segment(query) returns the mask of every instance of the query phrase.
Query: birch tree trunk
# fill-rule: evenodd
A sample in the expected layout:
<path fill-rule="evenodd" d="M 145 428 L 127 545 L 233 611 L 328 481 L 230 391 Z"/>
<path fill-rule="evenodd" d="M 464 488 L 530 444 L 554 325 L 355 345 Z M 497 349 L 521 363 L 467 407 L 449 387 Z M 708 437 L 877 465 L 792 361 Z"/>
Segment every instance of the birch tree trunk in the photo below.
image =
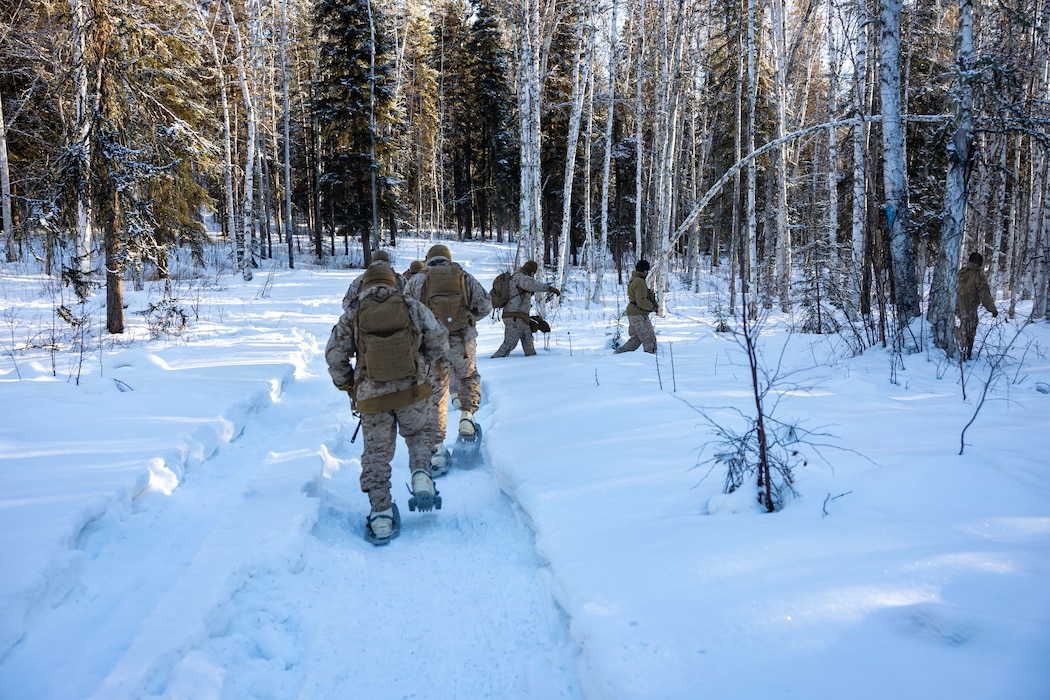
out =
<path fill-rule="evenodd" d="M 520 140 L 520 191 L 519 214 L 520 237 L 515 265 L 522 264 L 522 258 L 537 260 L 542 238 L 542 209 L 541 152 L 541 98 L 542 68 L 546 30 L 550 29 L 550 22 L 544 22 L 547 12 L 541 10 L 541 0 L 522 0 L 512 6 L 510 2 L 506 8 L 512 15 L 510 23 L 515 45 L 515 78 L 517 90 Z"/>
<path fill-rule="evenodd" d="M 1035 268 L 1033 272 L 1033 307 L 1031 321 L 1043 318 L 1050 319 L 1050 287 L 1050 231 L 1050 191 L 1050 155 L 1044 142 L 1033 139 L 1038 145 L 1033 144 L 1033 170 L 1035 175 L 1032 179 L 1032 189 L 1033 199 L 1036 204 L 1032 211 L 1029 227 L 1033 230 L 1032 241 L 1032 256 Z M 1044 102 L 1050 100 L 1050 60 L 1044 52 L 1041 59 L 1043 64 L 1037 68 L 1039 72 L 1034 80 L 1035 86 L 1033 92 L 1038 99 Z M 1045 32 L 1050 21 L 1050 2 L 1043 7 L 1043 31 Z"/>
<path fill-rule="evenodd" d="M 856 9 L 858 29 L 857 45 L 854 63 L 854 116 L 859 120 L 854 128 L 853 137 L 853 198 L 851 214 L 851 229 L 852 253 L 850 283 L 852 301 L 851 308 L 860 315 L 867 304 L 861 299 L 864 253 L 864 230 L 867 217 L 866 152 L 868 137 L 868 125 L 864 118 L 867 112 L 868 29 L 866 0 L 856 0 Z"/>
<path fill-rule="evenodd" d="M 849 279 L 849 256 L 847 251 L 837 246 L 837 234 L 839 221 L 838 200 L 838 130 L 832 126 L 828 132 L 828 168 L 826 185 L 828 189 L 827 233 L 826 234 L 830 267 L 834 272 L 828 277 L 834 281 L 837 288 L 839 280 Z M 828 0 L 827 35 L 827 47 L 829 58 L 829 82 L 828 121 L 834 122 L 838 113 L 839 63 L 834 27 L 834 0 Z"/>
<path fill-rule="evenodd" d="M 613 0 L 610 29 L 611 43 L 609 50 L 607 110 L 605 130 L 605 146 L 602 183 L 600 222 L 600 243 L 596 256 L 596 281 L 592 299 L 595 303 L 601 305 L 604 297 L 603 289 L 604 269 L 608 246 L 608 219 L 613 130 L 615 111 L 615 84 L 618 37 L 618 0 Z"/>
<path fill-rule="evenodd" d="M 657 292 L 659 315 L 666 314 L 667 270 L 669 259 L 671 227 L 675 201 L 674 193 L 675 169 L 678 147 L 680 96 L 679 68 L 682 63 L 684 36 L 684 3 L 679 0 L 673 22 L 668 20 L 666 1 L 661 6 L 661 36 L 665 42 L 659 50 L 660 70 L 656 93 L 658 97 L 656 135 L 653 151 L 654 163 L 655 227 L 653 244 L 655 251 L 651 275 L 651 288 Z"/>
<path fill-rule="evenodd" d="M 281 41 L 280 50 L 283 109 L 283 134 L 284 138 L 283 151 L 283 165 L 285 204 L 284 210 L 285 218 L 285 230 L 287 242 L 288 265 L 290 269 L 294 269 L 294 245 L 291 191 L 292 187 L 290 164 L 290 108 L 288 78 L 288 65 L 286 51 L 288 41 L 287 30 L 287 0 L 282 0 Z"/>
<path fill-rule="evenodd" d="M 0 97 L 0 209 L 2 209 L 2 221 L 5 239 L 5 262 L 15 262 L 17 259 L 11 199 L 11 190 L 6 127 L 3 110 L 2 97 Z"/>
<path fill-rule="evenodd" d="M 223 124 L 223 181 L 225 200 L 224 232 L 230 237 L 233 255 L 232 259 L 239 262 L 242 252 L 239 242 L 240 235 L 236 230 L 234 214 L 235 210 L 233 176 L 232 133 L 227 83 L 222 58 L 212 25 L 205 19 L 200 4 L 195 4 L 202 30 L 207 34 L 216 72 L 219 90 Z"/>
<path fill-rule="evenodd" d="M 948 145 L 948 168 L 945 186 L 943 224 L 936 258 L 928 312 L 935 346 L 945 351 L 949 357 L 954 357 L 956 350 L 954 331 L 956 292 L 958 288 L 958 273 L 964 230 L 968 175 L 972 157 L 973 131 L 973 90 L 972 83 L 973 61 L 973 11 L 972 0 L 959 0 L 959 47 L 956 65 L 956 89 L 957 101 L 956 130 Z"/>
<path fill-rule="evenodd" d="M 776 277 L 781 309 L 786 312 L 790 307 L 790 291 L 792 259 L 792 246 L 788 216 L 788 192 L 787 144 L 783 143 L 776 151 Z M 785 16 L 783 0 L 771 0 L 771 21 L 773 33 L 773 66 L 774 74 L 773 83 L 775 115 L 775 139 L 780 140 L 786 133 L 786 90 L 786 73 Z"/>
<path fill-rule="evenodd" d="M 585 95 L 585 87 L 590 81 L 590 62 L 593 51 L 594 33 L 593 23 L 588 22 L 586 45 L 584 50 L 584 23 L 577 24 L 574 58 L 572 89 L 572 107 L 567 138 L 563 191 L 563 206 L 558 257 L 556 274 L 557 286 L 564 287 L 566 275 L 566 262 L 570 249 L 571 210 L 573 182 L 581 119 Z M 585 63 L 581 64 L 581 54 Z"/>
<path fill-rule="evenodd" d="M 584 179 L 583 218 L 585 254 L 584 261 L 586 272 L 586 287 L 584 295 L 584 308 L 589 310 L 591 296 L 593 289 L 593 274 L 596 270 L 600 273 L 600 267 L 594 260 L 595 247 L 593 238 L 592 209 L 592 148 L 593 134 L 591 126 L 594 120 L 593 112 L 594 106 L 594 71 L 588 68 L 587 95 L 587 104 L 586 111 L 587 117 L 584 148 Z M 594 20 L 592 16 L 592 33 Z"/>
<path fill-rule="evenodd" d="M 257 116 L 247 73 L 246 63 L 251 64 L 251 56 L 246 57 L 237 21 L 228 0 L 224 0 L 224 5 L 235 43 L 236 63 L 245 111 L 246 130 L 247 129 L 243 195 L 244 199 L 242 228 L 243 234 L 243 252 L 241 260 L 242 277 L 246 282 L 253 278 L 251 245 L 254 217 L 253 206 Z M 255 36 L 250 36 L 250 43 L 254 45 Z M 249 27 L 254 26 L 254 20 L 249 19 Z M 254 0 L 249 0 L 250 6 L 255 4 Z M 248 52 L 255 52 L 251 45 Z"/>
<path fill-rule="evenodd" d="M 754 158 L 750 158 L 747 165 L 747 201 L 746 218 L 748 237 L 748 278 L 747 291 L 748 308 L 746 312 L 751 320 L 757 320 L 757 230 L 756 207 L 756 164 Z M 755 126 L 757 93 L 756 72 L 755 17 L 755 0 L 748 0 L 747 57 L 748 85 L 747 153 L 753 154 L 755 150 Z"/>
<path fill-rule="evenodd" d="M 642 256 L 642 211 L 644 195 L 642 186 L 644 156 L 643 125 L 644 121 L 643 98 L 645 55 L 645 20 L 646 0 L 639 0 L 636 53 L 638 57 L 637 64 L 636 91 L 635 102 L 636 136 L 635 211 L 635 247 L 637 256 Z"/>
<path fill-rule="evenodd" d="M 887 221 L 892 261 L 895 298 L 899 328 L 903 329 L 920 312 L 916 268 L 916 247 L 911 233 L 901 97 L 900 46 L 902 0 L 882 0 L 881 19 L 880 92 L 882 115 L 883 173 Z"/>
<path fill-rule="evenodd" d="M 74 258 L 73 265 L 85 283 L 90 275 L 92 266 L 93 229 L 92 225 L 93 211 L 88 191 L 89 175 L 92 163 L 92 146 L 90 136 L 91 121 L 90 116 L 87 52 L 88 12 L 85 5 L 89 0 L 70 0 L 71 6 L 72 32 L 71 36 L 75 97 L 75 134 L 72 146 L 75 152 L 75 185 L 77 231 L 74 240 Z M 86 290 L 89 286 L 83 283 L 82 288 Z"/>

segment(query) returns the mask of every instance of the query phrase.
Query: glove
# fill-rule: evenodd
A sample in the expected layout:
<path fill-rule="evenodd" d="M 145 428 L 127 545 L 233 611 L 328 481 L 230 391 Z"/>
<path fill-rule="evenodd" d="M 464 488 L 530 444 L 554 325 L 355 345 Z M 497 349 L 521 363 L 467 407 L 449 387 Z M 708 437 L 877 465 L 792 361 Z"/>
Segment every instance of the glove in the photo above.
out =
<path fill-rule="evenodd" d="M 561 293 L 559 289 L 553 286 L 550 286 L 548 290 L 550 292 L 560 297 Z"/>
<path fill-rule="evenodd" d="M 993 318 L 996 318 L 998 316 L 998 312 L 997 310 L 993 310 L 991 315 L 992 315 Z"/>
<path fill-rule="evenodd" d="M 345 384 L 337 384 L 336 387 L 339 391 L 347 392 L 349 395 L 352 391 L 354 383 L 350 382 Z"/>

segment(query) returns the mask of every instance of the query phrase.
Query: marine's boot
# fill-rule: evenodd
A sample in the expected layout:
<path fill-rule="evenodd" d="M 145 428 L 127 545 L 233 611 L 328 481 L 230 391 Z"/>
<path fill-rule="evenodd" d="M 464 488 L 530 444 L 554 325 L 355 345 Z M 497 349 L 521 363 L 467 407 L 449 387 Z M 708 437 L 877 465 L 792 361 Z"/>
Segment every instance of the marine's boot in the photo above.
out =
<path fill-rule="evenodd" d="M 377 546 L 384 545 L 399 535 L 400 529 L 400 519 L 396 504 L 392 504 L 390 508 L 377 512 L 373 512 L 367 517 L 365 535 L 366 540 Z"/>
<path fill-rule="evenodd" d="M 441 499 L 435 487 L 433 479 L 427 471 L 422 469 L 418 469 L 412 472 L 411 483 L 409 505 L 410 510 L 429 511 L 435 508 L 441 509 Z"/>
<path fill-rule="evenodd" d="M 465 437 L 472 437 L 476 432 L 476 425 L 474 421 L 472 412 L 464 410 L 461 413 L 459 425 L 459 435 Z"/>
<path fill-rule="evenodd" d="M 461 404 L 458 392 L 452 392 L 450 395 L 452 407 L 456 410 L 461 410 Z"/>
<path fill-rule="evenodd" d="M 435 478 L 442 476 L 448 472 L 450 467 L 450 451 L 445 447 L 444 443 L 439 443 L 433 449 L 430 465 L 431 476 Z"/>

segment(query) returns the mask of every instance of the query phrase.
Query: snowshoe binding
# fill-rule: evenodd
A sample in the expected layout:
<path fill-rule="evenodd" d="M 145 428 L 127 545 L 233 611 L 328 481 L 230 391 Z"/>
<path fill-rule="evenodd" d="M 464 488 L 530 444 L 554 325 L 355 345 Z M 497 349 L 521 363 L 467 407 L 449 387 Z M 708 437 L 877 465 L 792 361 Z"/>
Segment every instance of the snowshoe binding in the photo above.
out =
<path fill-rule="evenodd" d="M 366 541 L 376 546 L 386 545 L 392 540 L 398 537 L 400 533 L 400 517 L 397 505 L 393 503 L 391 508 L 381 512 L 371 514 L 366 518 L 365 537 Z"/>
<path fill-rule="evenodd" d="M 482 442 L 482 427 L 475 422 L 473 434 L 467 435 L 460 433 L 453 448 L 450 465 L 459 468 L 469 468 L 474 466 L 478 459 Z"/>
<path fill-rule="evenodd" d="M 434 509 L 441 509 L 442 501 L 431 475 L 423 469 L 417 469 L 412 474 L 412 484 L 409 488 L 411 495 L 409 502 L 410 511 L 418 511 L 425 512 Z"/>

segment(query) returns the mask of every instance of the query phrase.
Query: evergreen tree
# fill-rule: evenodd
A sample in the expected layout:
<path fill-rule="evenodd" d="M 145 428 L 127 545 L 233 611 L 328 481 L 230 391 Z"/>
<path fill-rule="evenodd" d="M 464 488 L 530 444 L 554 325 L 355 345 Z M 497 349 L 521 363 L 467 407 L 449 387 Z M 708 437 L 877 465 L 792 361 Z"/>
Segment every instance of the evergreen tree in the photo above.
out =
<path fill-rule="evenodd" d="M 380 6 L 367 0 L 321 0 L 315 5 L 314 32 L 318 42 L 319 72 L 313 106 L 321 128 L 321 185 L 325 203 L 323 210 L 329 225 L 360 234 L 367 263 L 370 258 L 369 231 L 377 238 L 379 231 L 373 231 L 372 176 L 374 171 L 377 191 L 378 213 L 382 218 L 394 217 L 398 203 L 397 176 L 393 169 L 399 122 L 394 94 L 395 89 L 393 48 L 386 31 L 385 17 Z"/>
<path fill-rule="evenodd" d="M 467 52 L 471 58 L 469 79 L 475 139 L 474 191 L 476 223 L 484 234 L 496 229 L 501 233 L 516 214 L 520 173 L 517 168 L 518 148 L 513 119 L 514 98 L 512 93 L 509 57 L 497 16 L 490 2 L 483 0 L 477 3 L 475 21 L 471 24 Z"/>

